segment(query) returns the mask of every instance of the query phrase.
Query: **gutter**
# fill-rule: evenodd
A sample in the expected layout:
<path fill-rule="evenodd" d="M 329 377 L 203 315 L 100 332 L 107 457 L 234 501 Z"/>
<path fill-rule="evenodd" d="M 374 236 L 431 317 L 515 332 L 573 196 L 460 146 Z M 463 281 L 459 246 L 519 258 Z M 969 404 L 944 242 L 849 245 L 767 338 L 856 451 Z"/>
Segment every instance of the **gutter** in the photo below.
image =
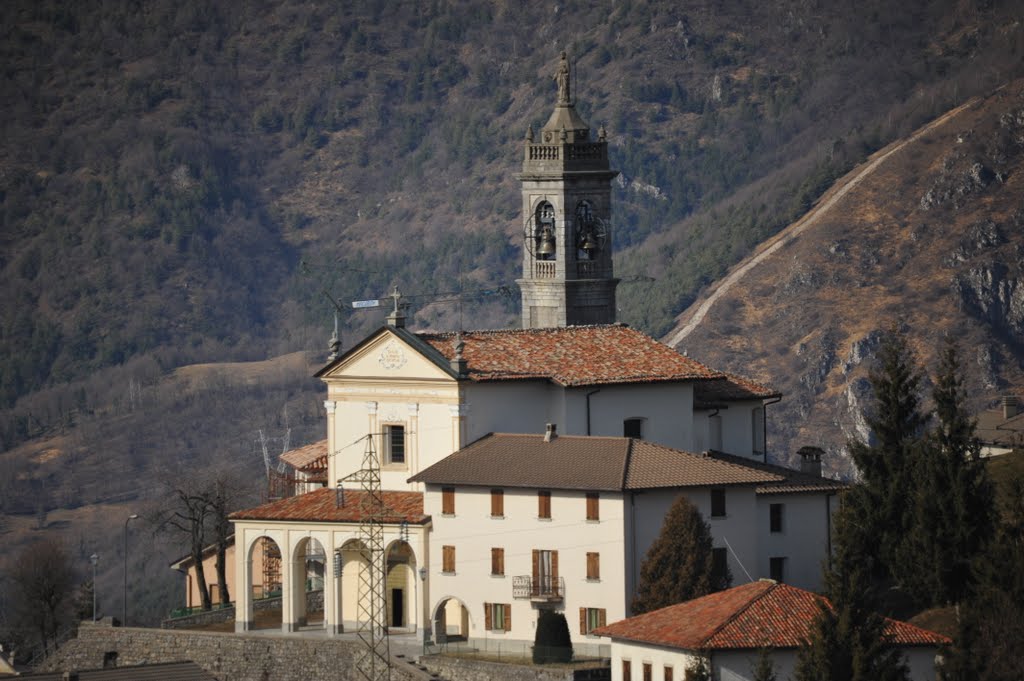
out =
<path fill-rule="evenodd" d="M 586 402 L 586 435 L 591 437 L 591 404 L 590 397 L 602 391 L 600 389 L 595 389 L 585 394 Z"/>

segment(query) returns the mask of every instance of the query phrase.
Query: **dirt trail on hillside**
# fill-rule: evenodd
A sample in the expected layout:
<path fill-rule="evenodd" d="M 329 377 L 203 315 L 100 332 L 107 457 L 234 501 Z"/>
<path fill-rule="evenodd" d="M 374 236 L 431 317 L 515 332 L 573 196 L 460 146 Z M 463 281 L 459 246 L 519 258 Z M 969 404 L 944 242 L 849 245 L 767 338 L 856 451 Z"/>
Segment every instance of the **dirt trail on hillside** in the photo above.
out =
<path fill-rule="evenodd" d="M 871 174 L 891 156 L 919 138 L 944 124 L 978 102 L 980 98 L 976 97 L 949 111 L 916 131 L 909 137 L 889 145 L 871 156 L 866 164 L 852 170 L 835 183 L 809 212 L 760 245 L 754 252 L 732 268 L 729 273 L 693 304 L 677 317 L 677 327 L 664 337 L 664 342 L 671 347 L 677 346 L 701 323 L 713 305 L 758 264 L 770 257 L 808 228 L 814 225 L 850 191 Z"/>

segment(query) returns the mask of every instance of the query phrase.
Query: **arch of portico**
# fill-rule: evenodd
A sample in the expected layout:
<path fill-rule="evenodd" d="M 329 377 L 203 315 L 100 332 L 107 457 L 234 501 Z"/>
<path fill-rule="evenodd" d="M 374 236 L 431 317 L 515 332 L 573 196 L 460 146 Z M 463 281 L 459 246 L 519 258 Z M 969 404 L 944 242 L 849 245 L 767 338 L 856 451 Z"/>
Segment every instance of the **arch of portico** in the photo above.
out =
<path fill-rule="evenodd" d="M 255 600 L 269 597 L 278 592 L 283 592 L 284 574 L 287 570 L 286 561 L 282 560 L 283 533 L 272 531 L 252 532 L 238 552 L 236 542 L 236 554 L 240 559 L 236 561 L 236 579 L 235 584 L 239 585 L 235 592 L 236 618 L 236 631 L 247 631 L 255 628 Z"/>
<path fill-rule="evenodd" d="M 414 631 L 416 626 L 416 557 L 409 543 L 400 539 L 391 543 L 386 550 L 386 576 L 385 595 L 388 627 L 393 630 Z"/>
<path fill-rule="evenodd" d="M 437 643 L 443 645 L 452 640 L 466 640 L 469 636 L 471 621 L 469 611 L 461 599 L 453 596 L 444 596 L 435 605 L 431 619 L 433 630 L 433 640 Z"/>

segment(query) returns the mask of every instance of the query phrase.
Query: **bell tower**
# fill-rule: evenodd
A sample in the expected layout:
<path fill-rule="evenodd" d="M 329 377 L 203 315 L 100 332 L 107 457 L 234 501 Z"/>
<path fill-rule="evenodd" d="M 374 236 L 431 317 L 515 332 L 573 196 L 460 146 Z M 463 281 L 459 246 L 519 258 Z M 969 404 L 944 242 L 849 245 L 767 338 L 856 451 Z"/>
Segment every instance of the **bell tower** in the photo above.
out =
<path fill-rule="evenodd" d="M 522 293 L 522 319 L 524 328 L 554 327 L 614 323 L 616 319 L 615 290 L 619 280 L 613 277 L 611 245 L 611 182 L 619 173 L 609 169 L 606 134 L 602 125 L 595 141 L 588 126 L 575 110 L 572 94 L 570 65 L 564 51 L 554 78 L 558 86 L 557 103 L 548 121 L 536 136 L 531 125 L 526 134 L 523 170 L 517 177 L 521 184 L 523 212 L 523 276 L 517 281 Z"/>

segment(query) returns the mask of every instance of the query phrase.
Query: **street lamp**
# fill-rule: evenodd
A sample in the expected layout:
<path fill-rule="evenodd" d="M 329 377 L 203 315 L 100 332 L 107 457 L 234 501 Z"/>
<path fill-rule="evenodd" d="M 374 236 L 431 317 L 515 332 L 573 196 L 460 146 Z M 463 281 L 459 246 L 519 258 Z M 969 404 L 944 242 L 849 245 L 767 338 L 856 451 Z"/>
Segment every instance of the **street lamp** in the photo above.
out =
<path fill-rule="evenodd" d="M 128 565 L 128 525 L 130 521 L 140 518 L 137 514 L 132 514 L 125 520 L 124 531 L 124 593 L 122 626 L 127 626 L 127 603 Z"/>
<path fill-rule="evenodd" d="M 97 603 L 96 580 L 96 576 L 97 566 L 99 558 L 98 554 L 94 553 L 89 557 L 92 565 L 93 576 L 92 583 L 93 607 L 93 623 L 96 623 L 97 619 Z"/>

